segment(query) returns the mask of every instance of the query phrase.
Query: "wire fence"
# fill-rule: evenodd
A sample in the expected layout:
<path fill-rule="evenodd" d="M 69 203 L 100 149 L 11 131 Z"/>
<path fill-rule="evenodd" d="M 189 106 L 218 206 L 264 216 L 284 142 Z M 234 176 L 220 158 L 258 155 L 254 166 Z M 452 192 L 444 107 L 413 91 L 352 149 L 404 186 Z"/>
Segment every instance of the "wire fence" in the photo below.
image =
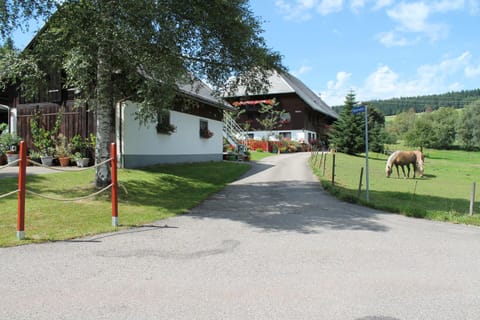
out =
<path fill-rule="evenodd" d="M 0 170 L 6 169 L 10 167 L 18 167 L 18 189 L 9 191 L 0 195 L 0 199 L 16 194 L 18 195 L 17 218 L 17 238 L 22 241 L 25 237 L 24 231 L 25 203 L 25 195 L 28 194 L 38 197 L 54 201 L 73 202 L 92 198 L 111 189 L 112 195 L 112 226 L 118 226 L 118 199 L 117 194 L 118 188 L 116 146 L 113 142 L 110 148 L 111 157 L 91 167 L 77 168 L 74 169 L 50 166 L 26 158 L 26 148 L 23 140 L 20 144 L 20 154 L 19 159 L 10 162 L 6 165 L 0 166 Z M 110 163 L 111 169 L 112 182 L 107 186 L 97 191 L 85 196 L 73 198 L 62 198 L 49 196 L 26 189 L 27 171 L 27 163 L 44 168 L 54 171 L 67 172 L 77 172 L 94 169 Z"/>

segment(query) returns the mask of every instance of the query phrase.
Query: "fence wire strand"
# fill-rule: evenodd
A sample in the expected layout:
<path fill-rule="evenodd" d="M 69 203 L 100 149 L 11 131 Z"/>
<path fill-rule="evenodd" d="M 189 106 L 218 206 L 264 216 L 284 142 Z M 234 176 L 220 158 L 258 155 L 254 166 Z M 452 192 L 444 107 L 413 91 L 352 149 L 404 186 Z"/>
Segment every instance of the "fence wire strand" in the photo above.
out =
<path fill-rule="evenodd" d="M 49 169 L 54 171 L 67 172 L 78 172 L 92 169 L 98 167 L 107 163 L 111 161 L 113 159 L 111 158 L 108 159 L 103 161 L 95 165 L 90 167 L 86 167 L 79 169 L 62 169 L 61 167 L 59 168 L 52 166 L 48 166 L 38 162 L 32 160 L 28 160 L 28 162 L 32 163 L 33 165 Z"/>
<path fill-rule="evenodd" d="M 28 193 L 36 196 L 42 198 L 55 201 L 59 201 L 68 202 L 79 201 L 95 197 L 96 196 L 112 187 L 113 184 L 111 184 L 96 192 L 86 196 L 74 198 L 59 198 L 47 196 L 27 189 L 26 192 Z"/>
<path fill-rule="evenodd" d="M 7 168 L 8 167 L 17 166 L 17 165 L 20 161 L 20 159 L 16 159 L 18 160 L 15 160 L 5 165 L 1 166 L 0 165 L 0 170 L 3 169 Z"/>
<path fill-rule="evenodd" d="M 20 190 L 18 189 L 13 191 L 0 195 L 0 199 L 3 198 L 7 197 L 11 195 L 19 192 Z"/>
<path fill-rule="evenodd" d="M 27 189 L 26 192 L 35 196 L 46 199 L 56 201 L 71 202 L 75 201 L 79 201 L 87 199 L 92 198 L 104 192 L 113 186 L 113 184 L 109 184 L 109 185 L 98 191 L 86 196 L 68 199 L 64 198 L 58 198 L 44 195 Z M 111 161 L 114 158 L 109 158 L 93 166 L 79 169 L 63 169 L 45 165 L 41 163 L 28 159 L 28 162 L 36 166 L 42 167 L 56 171 L 67 172 L 77 172 L 87 170 L 98 167 L 107 163 Z M 0 166 L 0 170 L 8 167 L 15 166 L 20 162 L 20 159 L 13 161 L 4 166 Z M 19 189 L 0 195 L 0 199 L 7 197 L 20 191 Z M 125 194 L 129 194 L 125 186 L 121 184 L 116 184 L 124 190 Z"/>

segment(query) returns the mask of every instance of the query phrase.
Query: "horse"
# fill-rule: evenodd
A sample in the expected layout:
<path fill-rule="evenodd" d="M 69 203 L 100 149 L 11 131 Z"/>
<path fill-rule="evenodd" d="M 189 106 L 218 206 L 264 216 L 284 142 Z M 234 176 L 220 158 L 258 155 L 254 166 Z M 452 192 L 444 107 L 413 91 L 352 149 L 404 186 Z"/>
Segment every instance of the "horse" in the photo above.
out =
<path fill-rule="evenodd" d="M 410 171 L 410 164 L 412 164 L 414 169 L 413 178 L 415 178 L 415 173 L 418 172 L 420 176 L 423 176 L 424 164 L 424 158 L 423 154 L 419 151 L 396 151 L 391 154 L 387 160 L 386 169 L 386 176 L 389 178 L 392 172 L 392 167 L 395 166 L 397 170 L 397 175 L 399 178 L 399 172 L 398 168 L 400 165 L 405 179 L 406 178 L 409 177 Z M 405 174 L 404 166 L 408 166 L 407 167 L 408 172 L 406 176 Z"/>

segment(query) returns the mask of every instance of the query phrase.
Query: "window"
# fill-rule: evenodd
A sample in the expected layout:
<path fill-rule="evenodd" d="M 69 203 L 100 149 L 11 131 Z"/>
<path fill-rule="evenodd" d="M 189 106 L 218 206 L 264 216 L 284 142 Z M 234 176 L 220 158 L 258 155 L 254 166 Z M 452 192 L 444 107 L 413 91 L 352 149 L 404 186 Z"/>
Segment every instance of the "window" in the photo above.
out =
<path fill-rule="evenodd" d="M 292 134 L 291 132 L 279 132 L 279 137 L 280 135 L 281 139 L 291 140 Z"/>
<path fill-rule="evenodd" d="M 200 127 L 199 133 L 201 138 L 209 138 L 213 136 L 213 132 L 211 132 L 208 128 L 208 121 L 204 120 L 200 120 Z"/>
<path fill-rule="evenodd" d="M 157 118 L 157 123 L 156 130 L 157 128 L 157 133 L 162 134 L 169 134 L 169 135 L 174 132 L 175 132 L 176 128 L 174 125 L 170 124 L 170 112 L 168 111 L 162 111 L 158 113 Z"/>

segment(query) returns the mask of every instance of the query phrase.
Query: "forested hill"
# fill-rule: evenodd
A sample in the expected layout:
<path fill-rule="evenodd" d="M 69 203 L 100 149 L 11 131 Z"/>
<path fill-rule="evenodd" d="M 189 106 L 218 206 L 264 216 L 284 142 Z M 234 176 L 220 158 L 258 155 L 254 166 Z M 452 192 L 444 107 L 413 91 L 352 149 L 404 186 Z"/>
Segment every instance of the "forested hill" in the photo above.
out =
<path fill-rule="evenodd" d="M 383 100 L 363 101 L 367 104 L 383 112 L 384 115 L 395 115 L 403 111 L 407 111 L 412 108 L 417 112 L 423 112 L 428 109 L 435 110 L 441 107 L 445 107 L 462 108 L 474 101 L 480 99 L 480 89 L 473 90 L 467 90 L 456 92 L 452 92 L 441 94 L 412 97 L 405 97 Z M 333 109 L 339 113 L 344 106 L 334 106 Z"/>

